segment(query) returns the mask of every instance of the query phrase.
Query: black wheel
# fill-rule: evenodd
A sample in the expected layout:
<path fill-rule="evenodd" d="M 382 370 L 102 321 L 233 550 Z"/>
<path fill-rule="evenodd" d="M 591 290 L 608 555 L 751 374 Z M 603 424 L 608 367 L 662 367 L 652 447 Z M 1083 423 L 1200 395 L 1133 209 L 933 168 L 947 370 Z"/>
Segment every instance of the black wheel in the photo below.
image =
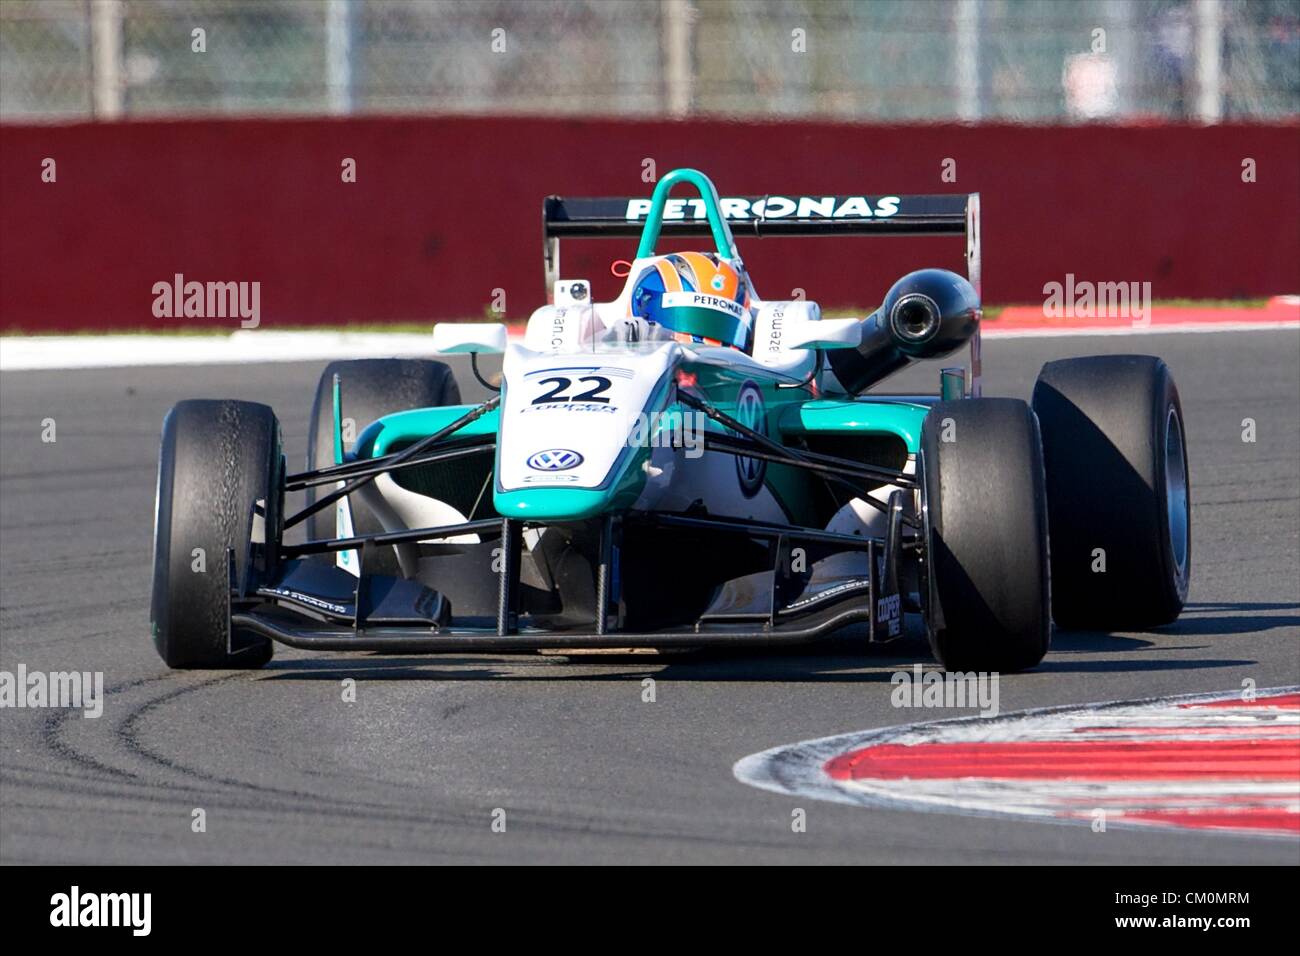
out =
<path fill-rule="evenodd" d="M 1113 629 L 1154 627 L 1177 619 L 1186 600 L 1191 565 L 1190 488 L 1182 410 L 1173 377 L 1163 361 L 1151 356 L 1114 355 L 1062 360 L 1045 364 L 1034 389 L 1033 406 L 1041 422 L 1045 455 L 1052 548 L 1053 613 L 1058 626 Z"/>
<path fill-rule="evenodd" d="M 1024 401 L 1000 399 L 969 399 L 937 403 L 923 421 L 919 469 L 922 476 L 925 549 L 922 595 L 932 651 L 947 670 L 1018 671 L 1039 664 L 1050 644 L 1047 503 L 1040 438 L 1035 417 Z"/>
<path fill-rule="evenodd" d="M 426 359 L 361 359 L 331 362 L 321 375 L 311 413 L 308 440 L 307 469 L 312 470 L 334 465 L 333 376 L 339 374 L 342 415 L 354 422 L 357 435 L 368 424 L 385 415 L 409 409 L 461 404 L 460 392 L 451 369 L 444 363 Z M 349 498 L 354 533 L 359 535 L 384 531 L 381 521 L 354 495 Z M 306 519 L 308 538 L 316 540 L 335 537 L 335 509 L 328 507 Z M 397 576 L 401 574 L 394 548 L 381 548 L 365 557 L 368 572 Z M 315 501 L 317 488 L 308 488 L 306 494 L 308 503 Z M 324 494 L 331 486 L 322 486 Z"/>
<path fill-rule="evenodd" d="M 164 419 L 156 496 L 151 618 L 153 642 L 165 662 L 172 668 L 227 668 L 260 667 L 272 658 L 271 641 L 259 635 L 231 633 L 229 625 L 229 571 L 227 549 L 233 551 L 237 580 L 244 574 L 250 557 L 261 565 L 255 571 L 267 572 L 275 565 L 283 517 L 283 461 L 279 424 L 272 410 L 265 405 L 235 400 L 191 400 L 179 402 Z M 249 540 L 261 542 L 255 554 Z"/>

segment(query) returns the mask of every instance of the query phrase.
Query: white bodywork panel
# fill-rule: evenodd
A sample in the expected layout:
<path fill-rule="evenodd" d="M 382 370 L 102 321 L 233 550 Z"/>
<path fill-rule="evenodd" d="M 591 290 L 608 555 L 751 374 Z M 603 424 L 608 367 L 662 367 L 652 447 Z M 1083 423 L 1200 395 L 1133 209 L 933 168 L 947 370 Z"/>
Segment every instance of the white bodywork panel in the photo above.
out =
<path fill-rule="evenodd" d="M 627 441 L 634 425 L 656 391 L 666 386 L 682 350 L 676 342 L 663 342 L 648 350 L 568 354 L 536 353 L 515 344 L 507 350 L 503 372 L 505 386 L 500 418 L 496 482 L 504 490 L 542 487 L 599 488 L 622 456 L 631 450 Z M 553 467 L 534 456 L 558 453 Z M 559 452 L 570 452 L 574 458 L 558 457 Z"/>
<path fill-rule="evenodd" d="M 826 529 L 833 532 L 847 534 L 858 534 L 871 537 L 884 537 L 887 531 L 887 518 L 884 512 L 867 504 L 859 498 L 854 498 L 847 503 L 833 516 Z M 887 484 L 868 492 L 869 497 L 883 504 L 887 504 L 890 496 L 900 486 Z M 903 469 L 904 474 L 914 475 L 916 467 L 915 455 L 910 455 Z"/>
<path fill-rule="evenodd" d="M 345 538 L 353 536 L 353 528 L 348 498 L 344 497 L 336 502 L 335 508 L 336 526 L 336 537 Z M 360 577 L 360 566 L 359 553 L 355 550 L 348 550 L 336 552 L 336 565 L 355 576 Z M 341 482 L 335 487 L 343 487 Z"/>
<path fill-rule="evenodd" d="M 766 487 L 761 487 L 753 497 L 746 497 L 739 491 L 735 456 L 710 451 L 697 458 L 687 458 L 685 450 L 680 448 L 654 448 L 647 469 L 647 484 L 633 506 L 639 510 L 674 512 L 686 511 L 695 501 L 703 501 L 708 507 L 711 515 L 782 523 L 788 519 L 780 504 Z"/>

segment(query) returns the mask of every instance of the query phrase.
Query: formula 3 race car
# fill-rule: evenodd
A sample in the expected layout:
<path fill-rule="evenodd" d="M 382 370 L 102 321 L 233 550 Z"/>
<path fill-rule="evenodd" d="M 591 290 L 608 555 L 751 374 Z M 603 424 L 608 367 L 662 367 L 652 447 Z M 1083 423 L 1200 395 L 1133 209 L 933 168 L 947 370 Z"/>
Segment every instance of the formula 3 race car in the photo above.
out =
<path fill-rule="evenodd" d="M 1052 626 L 1134 630 L 1175 620 L 1186 598 L 1190 563 L 1190 502 L 1182 414 L 1172 375 L 1157 357 L 1109 356 L 1052 361 L 1043 369 L 1029 403 L 980 396 L 979 195 L 720 198 L 704 174 L 682 168 L 662 178 L 650 199 L 547 199 L 544 204 L 546 273 L 553 300 L 533 314 L 519 343 L 499 324 L 438 324 L 430 352 L 468 353 L 476 377 L 480 354 L 503 353 L 501 385 L 490 401 L 466 406 L 448 365 L 434 360 L 366 359 L 331 363 L 320 380 L 313 408 L 306 471 L 289 473 L 273 409 L 247 400 L 186 400 L 173 407 L 163 425 L 155 521 L 151 635 L 165 663 L 176 668 L 257 667 L 270 660 L 273 641 L 308 650 L 407 653 L 763 645 L 809 641 L 859 622 L 871 642 L 899 637 L 905 611 L 921 614 L 935 656 L 949 669 L 1014 671 L 1036 666 L 1048 649 Z M 904 275 L 866 319 L 823 319 L 815 302 L 760 300 L 736 248 L 731 226 L 758 235 L 964 235 L 969 278 L 932 268 Z M 640 245 L 618 300 L 594 304 L 587 281 L 559 278 L 559 240 L 568 236 L 638 236 Z M 942 358 L 969 344 L 970 366 L 940 369 L 938 395 L 904 396 L 871 392 L 886 376 L 918 360 Z M 711 252 L 656 253 L 662 238 L 704 235 L 712 238 Z M 285 531 L 304 526 L 307 540 L 289 544 Z M 669 199 L 678 184 L 693 187 L 690 199 Z M 293 492 L 305 492 L 303 507 L 286 506 Z"/>

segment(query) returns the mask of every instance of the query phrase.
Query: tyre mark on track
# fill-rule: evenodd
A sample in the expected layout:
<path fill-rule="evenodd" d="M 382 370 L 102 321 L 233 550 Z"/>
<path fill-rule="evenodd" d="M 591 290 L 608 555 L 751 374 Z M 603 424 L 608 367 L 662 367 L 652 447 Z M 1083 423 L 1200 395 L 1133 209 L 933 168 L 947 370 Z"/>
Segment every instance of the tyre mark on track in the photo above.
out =
<path fill-rule="evenodd" d="M 55 755 L 84 769 L 120 780 L 146 784 L 139 775 L 107 763 L 79 749 L 64 739 L 64 731 L 70 719 L 80 713 L 75 710 L 60 709 L 50 712 L 43 722 L 40 733 L 41 743 Z M 104 707 L 107 711 L 110 698 L 128 691 L 165 679 L 165 677 L 150 677 L 135 680 L 112 686 L 105 691 Z"/>
<path fill-rule="evenodd" d="M 481 814 L 469 811 L 449 814 L 444 809 L 433 815 L 405 812 L 391 804 L 328 796 L 293 788 L 269 786 L 207 771 L 193 765 L 182 763 L 152 748 L 146 743 L 141 721 L 162 706 L 170 704 L 191 693 L 243 678 L 249 679 L 247 674 L 235 673 L 177 688 L 143 701 L 128 712 L 114 735 L 132 756 L 195 782 L 195 786 L 184 786 L 173 782 L 156 784 L 167 789 L 186 792 L 204 791 L 213 786 L 228 788 L 233 796 L 251 798 L 245 807 L 266 811 L 280 809 L 300 811 L 305 808 L 349 820 L 427 825 L 433 823 L 478 824 Z M 285 801 L 283 809 L 267 805 L 267 797 Z"/>
<path fill-rule="evenodd" d="M 150 747 L 142 721 L 160 708 L 175 703 L 191 693 L 225 684 L 232 687 L 242 678 L 252 684 L 249 674 L 236 673 L 169 689 L 130 708 L 113 735 L 132 756 L 195 783 L 189 786 L 173 781 L 153 781 L 67 748 L 85 765 L 114 774 L 115 778 L 143 784 L 177 795 L 209 792 L 214 785 L 231 791 L 223 799 L 228 807 L 271 813 L 309 811 L 327 819 L 357 823 L 427 828 L 445 826 L 475 829 L 483 827 L 482 801 L 465 795 L 463 807 L 442 805 L 419 811 L 407 809 L 407 805 L 337 797 L 285 787 L 267 786 L 212 772 L 181 762 Z M 572 837 L 600 836 L 636 840 L 645 836 L 640 824 L 616 817 L 597 820 L 580 810 L 564 811 L 517 806 L 510 814 L 514 824 Z M 737 840 L 726 833 L 708 837 L 694 827 L 666 826 L 661 821 L 659 833 L 731 847 Z M 127 683 L 114 690 L 127 690 L 172 680 L 172 674 Z M 749 846 L 779 846 L 779 841 L 753 840 L 752 834 L 744 838 Z"/>

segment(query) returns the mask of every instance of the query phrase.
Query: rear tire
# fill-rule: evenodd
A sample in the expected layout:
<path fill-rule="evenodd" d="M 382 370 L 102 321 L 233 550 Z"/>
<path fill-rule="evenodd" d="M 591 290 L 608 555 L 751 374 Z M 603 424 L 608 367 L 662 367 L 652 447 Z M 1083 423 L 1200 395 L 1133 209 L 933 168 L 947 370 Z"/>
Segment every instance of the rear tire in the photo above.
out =
<path fill-rule="evenodd" d="M 921 443 L 926 552 L 921 592 L 932 651 L 948 671 L 1019 671 L 1039 664 L 1050 644 L 1047 500 L 1038 425 L 1029 407 L 1019 399 L 963 399 L 935 404 L 923 423 Z"/>
<path fill-rule="evenodd" d="M 461 404 L 460 392 L 451 369 L 445 363 L 424 359 L 361 359 L 331 362 L 324 370 L 319 380 L 309 425 L 307 469 L 312 471 L 334 465 L 333 376 L 339 374 L 342 414 L 355 423 L 358 435 L 365 426 L 386 415 L 411 409 Z M 380 534 L 384 529 L 378 518 L 355 495 L 349 498 L 354 535 Z M 335 509 L 331 506 L 306 518 L 307 535 L 312 541 L 336 537 Z M 366 555 L 366 570 L 371 573 L 402 576 L 394 548 L 385 547 Z M 306 489 L 306 503 L 315 502 L 317 493 L 326 494 L 332 486 L 320 486 Z M 334 561 L 331 554 L 321 560 Z"/>
<path fill-rule="evenodd" d="M 1041 422 L 1045 454 L 1052 549 L 1053 613 L 1058 626 L 1112 630 L 1154 627 L 1177 619 L 1186 600 L 1191 567 L 1190 488 L 1181 405 L 1172 375 L 1163 361 L 1152 356 L 1116 355 L 1069 359 L 1045 364 L 1034 389 L 1033 406 Z"/>
<path fill-rule="evenodd" d="M 257 634 L 230 633 L 228 548 L 233 551 L 237 581 L 246 572 L 255 501 L 263 500 L 261 570 L 269 571 L 277 559 L 283 512 L 283 464 L 279 424 L 271 408 L 261 404 L 230 400 L 189 400 L 178 403 L 164 419 L 157 486 L 151 612 L 152 638 L 161 657 L 172 668 L 256 668 L 272 658 L 272 641 Z"/>

